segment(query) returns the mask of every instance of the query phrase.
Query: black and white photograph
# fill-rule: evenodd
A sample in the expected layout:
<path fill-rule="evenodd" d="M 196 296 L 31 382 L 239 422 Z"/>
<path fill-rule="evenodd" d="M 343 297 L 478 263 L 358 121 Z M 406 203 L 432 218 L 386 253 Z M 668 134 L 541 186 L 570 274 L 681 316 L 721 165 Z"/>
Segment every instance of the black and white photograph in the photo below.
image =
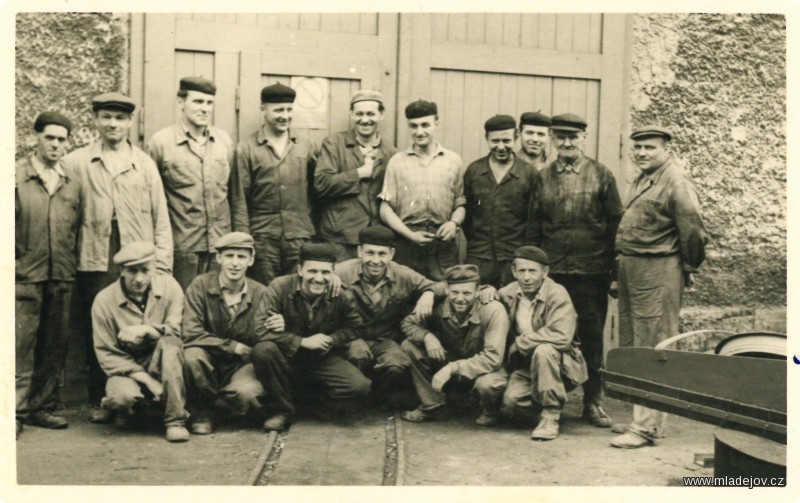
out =
<path fill-rule="evenodd" d="M 503 1 L 495 3 L 284 4 L 233 1 L 217 3 L 11 2 L 4 6 L 8 60 L 7 156 L 14 154 L 15 295 L 5 303 L 6 332 L 4 384 L 9 398 L 14 354 L 15 440 L 10 440 L 11 399 L 7 400 L 0 499 L 8 502 L 100 498 L 116 501 L 229 501 L 240 496 L 295 501 L 523 501 L 575 497 L 617 502 L 657 497 L 695 501 L 796 501 L 798 471 L 787 418 L 800 367 L 800 348 L 789 335 L 789 158 L 792 64 L 797 55 L 797 2 L 556 5 Z M 7 168 L 4 200 L 10 216 L 11 170 Z"/>

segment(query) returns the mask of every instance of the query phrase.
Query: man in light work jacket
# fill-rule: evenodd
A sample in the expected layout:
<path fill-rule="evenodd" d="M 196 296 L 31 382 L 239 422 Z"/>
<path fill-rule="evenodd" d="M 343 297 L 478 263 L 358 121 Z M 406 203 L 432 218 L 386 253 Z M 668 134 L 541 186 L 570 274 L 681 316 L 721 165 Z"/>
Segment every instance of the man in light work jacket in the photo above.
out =
<path fill-rule="evenodd" d="M 692 275 L 704 261 L 707 238 L 695 185 L 690 175 L 672 156 L 669 146 L 674 134 L 668 129 L 655 124 L 634 130 L 632 134 L 634 158 L 641 172 L 631 186 L 627 204 L 616 237 L 616 251 L 619 257 L 619 288 L 620 346 L 653 347 L 662 341 L 679 333 L 679 315 L 683 288 L 693 284 Z M 610 445 L 623 448 L 636 448 L 652 444 L 664 434 L 665 413 L 635 405 L 633 419 L 628 432 L 613 439 Z"/>
<path fill-rule="evenodd" d="M 313 187 L 313 176 L 316 159 L 316 150 L 308 139 L 296 135 L 290 127 L 296 93 L 293 89 L 278 83 L 263 88 L 261 92 L 261 108 L 264 120 L 262 127 L 239 142 L 237 149 L 233 186 L 241 185 L 242 191 L 231 194 L 234 207 L 240 207 L 242 197 L 248 218 L 241 220 L 238 212 L 234 214 L 234 229 L 253 235 L 255 242 L 255 262 L 248 275 L 266 286 L 277 276 L 294 272 L 301 246 L 310 241 L 315 233 L 311 218 L 311 203 L 310 192 Z"/>
<path fill-rule="evenodd" d="M 501 288 L 512 281 L 510 266 L 514 251 L 525 243 L 528 225 L 528 214 L 536 183 L 536 173 L 533 167 L 522 160 L 512 152 L 517 134 L 516 123 L 513 117 L 506 115 L 497 115 L 484 122 L 486 140 L 490 150 L 488 155 L 471 163 L 464 174 L 464 191 L 466 199 L 466 218 L 464 222 L 464 232 L 467 239 L 467 251 L 466 262 L 477 265 L 481 274 L 481 284 Z"/>
<path fill-rule="evenodd" d="M 92 106 L 95 116 L 95 126 L 100 136 L 98 140 L 65 156 L 63 160 L 65 168 L 78 174 L 83 193 L 83 215 L 81 220 L 76 287 L 80 302 L 78 317 L 86 334 L 88 367 L 88 394 L 91 407 L 88 419 L 93 422 L 107 422 L 111 420 L 108 411 L 99 407 L 105 388 L 105 375 L 98 365 L 92 349 L 91 307 L 98 292 L 119 278 L 119 269 L 111 259 L 125 244 L 136 241 L 146 241 L 155 244 L 155 266 L 160 273 L 171 274 L 173 255 L 172 234 L 162 182 L 155 164 L 147 154 L 132 144 L 127 138 L 136 104 L 121 93 L 105 93 L 92 98 Z"/>
<path fill-rule="evenodd" d="M 621 203 L 615 179 L 611 171 L 602 164 L 584 154 L 586 120 L 574 114 L 563 114 L 552 117 L 551 138 L 558 151 L 558 158 L 540 172 L 539 183 L 531 217 L 532 241 L 546 252 L 549 258 L 549 277 L 566 288 L 578 316 L 578 336 L 581 350 L 589 368 L 589 378 L 583 387 L 583 417 L 596 427 L 611 427 L 611 420 L 602 408 L 602 389 L 600 371 L 603 364 L 603 333 L 608 307 L 608 290 L 610 285 L 613 260 L 614 239 L 622 211 Z"/>
<path fill-rule="evenodd" d="M 34 121 L 37 143 L 34 154 L 17 162 L 15 176 L 15 248 L 16 432 L 18 437 L 25 423 L 51 429 L 67 428 L 68 420 L 54 413 L 59 401 L 59 375 L 65 363 L 70 310 L 77 260 L 77 237 L 82 204 L 80 180 L 77 174 L 62 167 L 59 162 L 65 151 L 73 125 L 68 118 L 57 112 L 42 112 Z"/>
<path fill-rule="evenodd" d="M 352 95 L 350 104 L 351 130 L 334 134 L 325 139 L 322 144 L 314 177 L 316 193 L 322 206 L 319 228 L 321 240 L 336 246 L 339 251 L 339 261 L 357 257 L 358 235 L 360 230 L 379 221 L 379 202 L 377 198 L 382 188 L 387 163 L 397 149 L 385 141 L 378 131 L 384 117 L 384 100 L 381 92 L 373 90 L 359 90 Z"/>
<path fill-rule="evenodd" d="M 156 163 L 164 185 L 174 242 L 173 275 L 185 290 L 197 275 L 218 268 L 213 247 L 216 240 L 231 231 L 231 210 L 229 193 L 242 187 L 231 187 L 231 168 L 234 152 L 233 144 L 227 133 L 211 125 L 216 87 L 212 81 L 199 77 L 185 77 L 180 80 L 177 102 L 182 115 L 177 123 L 156 132 L 147 144 L 147 151 Z M 241 218 L 246 218 L 246 209 L 240 205 Z"/>

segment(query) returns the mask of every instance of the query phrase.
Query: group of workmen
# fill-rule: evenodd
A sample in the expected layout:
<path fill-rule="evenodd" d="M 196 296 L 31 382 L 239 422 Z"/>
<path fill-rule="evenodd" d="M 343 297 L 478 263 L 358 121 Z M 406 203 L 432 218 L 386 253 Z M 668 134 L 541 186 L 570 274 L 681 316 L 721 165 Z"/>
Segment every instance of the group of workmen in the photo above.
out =
<path fill-rule="evenodd" d="M 651 347 L 677 332 L 682 291 L 703 261 L 706 236 L 694 183 L 668 147 L 674 133 L 657 125 L 633 130 L 633 158 L 640 171 L 623 206 L 612 171 L 584 153 L 587 122 L 572 112 L 551 117 L 538 112 L 490 117 L 484 124 L 488 154 L 464 168 L 460 156 L 437 141 L 440 120 L 436 103 L 418 100 L 404 108 L 412 146 L 400 152 L 379 134 L 386 104 L 379 90 L 356 90 L 350 102 L 351 129 L 328 136 L 319 148 L 291 128 L 294 90 L 277 82 L 261 90 L 262 127 L 234 144 L 225 132 L 211 125 L 216 86 L 202 77 L 180 79 L 177 123 L 155 133 L 142 151 L 127 139 L 136 103 L 120 93 L 104 93 L 91 100 L 98 140 L 64 156 L 74 124 L 59 112 L 43 112 L 35 119 L 36 151 L 16 164 L 16 416 L 18 437 L 24 425 L 65 429 L 69 422 L 57 413 L 59 378 L 64 366 L 70 317 L 87 340 L 89 421 L 131 428 L 145 403 L 162 407 L 167 441 L 178 442 L 212 431 L 225 414 L 256 416 L 266 430 L 283 430 L 303 406 L 334 415 L 365 405 L 396 408 L 404 383 L 412 382 L 419 406 L 399 414 L 403 420 L 418 422 L 448 419 L 447 392 L 461 387 L 478 395 L 478 425 L 491 426 L 503 418 L 518 418 L 536 425 L 530 436 L 538 441 L 557 438 L 561 411 L 572 388 L 583 386 L 583 418 L 599 428 L 613 423 L 602 407 L 603 334 L 609 295 L 619 295 L 620 344 Z M 663 414 L 636 406 L 628 432 L 613 439 L 611 445 L 630 448 L 653 444 L 663 433 Z"/>

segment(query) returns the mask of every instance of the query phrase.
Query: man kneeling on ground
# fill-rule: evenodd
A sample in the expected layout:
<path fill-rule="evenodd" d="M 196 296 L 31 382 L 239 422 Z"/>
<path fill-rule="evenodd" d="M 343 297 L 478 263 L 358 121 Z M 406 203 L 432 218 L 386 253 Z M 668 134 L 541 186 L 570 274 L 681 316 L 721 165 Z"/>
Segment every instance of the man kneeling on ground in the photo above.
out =
<path fill-rule="evenodd" d="M 462 384 L 472 384 L 472 388 L 479 396 L 482 412 L 476 421 L 478 425 L 489 426 L 497 423 L 500 401 L 508 376 L 501 369 L 509 327 L 509 320 L 504 308 L 499 302 L 493 300 L 483 305 L 478 299 L 478 289 L 480 278 L 478 267 L 474 265 L 456 265 L 445 271 L 448 294 L 446 298 L 436 304 L 431 315 L 427 320 L 423 320 L 419 313 L 413 313 L 403 320 L 402 327 L 407 338 L 401 345 L 411 359 L 411 376 L 421 404 L 414 410 L 401 413 L 400 418 L 414 422 L 446 420 L 448 416 L 444 387 L 451 379 Z"/>
<path fill-rule="evenodd" d="M 92 307 L 92 320 L 94 348 L 100 366 L 107 376 L 106 395 L 101 402 L 102 408 L 117 412 L 115 423 L 119 428 L 127 428 L 135 406 L 147 397 L 164 404 L 164 422 L 166 429 L 166 439 L 171 442 L 183 442 L 190 438 L 185 426 L 188 415 L 185 409 L 185 392 L 183 376 L 183 359 L 180 335 L 184 296 L 177 280 L 165 274 L 155 274 L 155 246 L 149 242 L 138 241 L 126 244 L 113 256 L 113 262 L 120 267 L 120 278 L 97 294 Z"/>

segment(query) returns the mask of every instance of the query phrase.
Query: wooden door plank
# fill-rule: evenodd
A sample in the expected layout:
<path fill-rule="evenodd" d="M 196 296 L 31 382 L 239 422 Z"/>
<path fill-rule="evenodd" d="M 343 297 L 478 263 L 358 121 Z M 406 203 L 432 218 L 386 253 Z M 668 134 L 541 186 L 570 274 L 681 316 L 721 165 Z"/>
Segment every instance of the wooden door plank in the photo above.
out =
<path fill-rule="evenodd" d="M 130 98 L 140 106 L 139 115 L 136 116 L 131 128 L 129 137 L 133 143 L 141 147 L 146 139 L 144 136 L 144 116 L 142 110 L 145 106 L 144 97 L 144 60 L 145 26 L 144 14 L 138 13 L 131 14 L 130 37 L 130 83 L 129 94 Z"/>
<path fill-rule="evenodd" d="M 339 27 L 339 31 L 345 33 L 360 33 L 360 18 L 359 14 L 351 13 L 341 13 L 340 16 Z"/>
<path fill-rule="evenodd" d="M 240 24 L 257 25 L 258 23 L 258 14 L 240 14 L 242 13 L 234 15 L 236 16 L 236 21 L 235 19 L 236 24 Z"/>
<path fill-rule="evenodd" d="M 556 17 L 555 42 L 555 49 L 563 51 L 573 51 L 573 14 L 557 14 Z"/>
<path fill-rule="evenodd" d="M 214 80 L 217 87 L 217 93 L 215 97 L 214 124 L 228 133 L 234 142 L 238 141 L 239 135 L 237 120 L 235 99 L 239 76 L 239 54 L 231 52 L 218 52 L 214 58 Z"/>
<path fill-rule="evenodd" d="M 464 159 L 473 159 L 477 158 L 478 148 L 473 146 L 482 142 L 480 132 L 472 126 L 476 124 L 481 125 L 485 119 L 482 120 L 481 99 L 483 94 L 482 83 L 482 74 L 475 72 L 464 72 L 464 99 L 462 127 L 461 154 Z"/>
<path fill-rule="evenodd" d="M 521 44 L 521 36 L 522 16 L 519 14 L 503 14 L 502 32 L 502 45 L 506 46 L 519 47 Z"/>
<path fill-rule="evenodd" d="M 175 67 L 175 29 L 176 23 L 175 16 L 171 14 L 153 14 L 147 13 L 145 17 L 144 76 L 144 104 L 143 111 L 145 115 L 143 137 L 148 138 L 157 131 L 170 124 L 173 119 L 173 108 L 163 104 L 173 102 L 175 79 L 174 75 Z"/>
<path fill-rule="evenodd" d="M 399 14 L 393 13 L 382 13 L 377 15 L 378 57 L 380 66 L 378 70 L 380 78 L 376 86 L 384 94 L 385 106 L 384 119 L 382 129 L 382 134 L 391 144 L 396 145 L 397 139 L 397 121 L 400 115 L 397 104 L 397 89 L 399 77 L 397 65 L 398 65 Z"/>
<path fill-rule="evenodd" d="M 557 14 L 540 14 L 538 17 L 538 39 L 537 47 L 541 49 L 556 49 L 556 32 Z"/>
<path fill-rule="evenodd" d="M 551 116 L 561 112 L 556 112 L 553 102 L 554 92 L 554 82 L 556 79 L 548 77 L 534 77 L 534 106 L 535 110 L 540 110 L 544 113 Z"/>
<path fill-rule="evenodd" d="M 378 35 L 378 25 L 379 14 L 375 13 L 360 13 L 359 29 L 359 33 L 366 35 Z"/>
<path fill-rule="evenodd" d="M 497 114 L 507 114 L 515 116 L 517 109 L 517 90 L 518 76 L 514 75 L 500 75 L 499 101 Z"/>
<path fill-rule="evenodd" d="M 525 112 L 534 112 L 538 110 L 535 104 L 535 78 L 530 76 L 517 76 L 517 107 L 518 113 L 516 117 L 518 119 L 521 114 Z M 550 113 L 547 109 L 544 113 Z"/>
<path fill-rule="evenodd" d="M 573 30 L 572 50 L 576 52 L 590 52 L 591 42 L 590 43 L 591 29 L 591 14 L 573 14 Z"/>
<path fill-rule="evenodd" d="M 240 107 L 238 121 L 238 130 L 240 138 L 250 134 L 261 125 L 260 92 L 262 87 L 261 62 L 261 56 L 259 52 L 253 51 L 240 51 L 239 56 L 239 87 Z"/>
<path fill-rule="evenodd" d="M 520 37 L 520 46 L 528 48 L 539 48 L 539 14 L 521 14 Z"/>
<path fill-rule="evenodd" d="M 588 124 L 596 125 L 593 132 L 587 136 L 587 143 L 586 148 L 592 157 L 597 158 L 598 150 L 598 142 L 601 125 L 599 119 L 600 82 L 596 80 L 591 80 L 586 82 L 586 103 L 585 107 L 586 113 L 585 117 Z"/>
<path fill-rule="evenodd" d="M 629 17 L 623 14 L 607 14 L 602 17 L 604 21 L 603 32 L 603 68 L 601 86 L 599 122 L 601 126 L 599 131 L 598 144 L 598 158 L 612 169 L 619 180 L 625 180 L 621 168 L 621 150 L 620 146 L 623 117 L 627 112 L 625 97 L 623 86 L 626 76 L 629 71 L 629 57 L 626 53 L 630 38 Z"/>
<path fill-rule="evenodd" d="M 505 44 L 503 42 L 504 38 L 504 15 L 496 13 L 487 13 L 485 16 L 485 26 L 484 43 L 497 46 Z"/>
<path fill-rule="evenodd" d="M 440 102 L 444 104 L 446 134 L 443 138 L 444 145 L 448 148 L 459 153 L 463 151 L 463 131 L 465 127 L 465 120 L 464 109 L 469 106 L 464 100 L 464 72 L 456 71 L 441 72 L 445 77 L 445 82 L 443 88 L 445 91 L 445 95 Z M 433 89 L 437 88 L 432 85 Z"/>
<path fill-rule="evenodd" d="M 447 40 L 457 42 L 467 42 L 467 14 L 459 14 L 447 14 L 448 24 L 448 33 Z"/>
<path fill-rule="evenodd" d="M 485 44 L 485 14 L 481 13 L 469 13 L 467 16 L 467 35 L 466 42 L 473 44 Z"/>
<path fill-rule="evenodd" d="M 324 31 L 335 32 L 339 32 L 339 14 L 335 13 L 325 13 L 321 15 L 321 21 L 320 30 Z"/>
<path fill-rule="evenodd" d="M 275 14 L 258 14 L 258 26 L 270 28 L 278 28 L 278 16 Z"/>
<path fill-rule="evenodd" d="M 448 22 L 449 14 L 431 14 L 432 29 L 431 34 L 432 40 L 443 41 L 448 40 Z"/>
<path fill-rule="evenodd" d="M 589 40 L 590 44 L 589 52 L 597 54 L 601 52 L 602 42 L 602 26 L 603 14 L 590 14 Z"/>
<path fill-rule="evenodd" d="M 320 14 L 316 13 L 300 13 L 299 25 L 300 29 L 317 31 L 320 30 L 321 23 Z"/>

